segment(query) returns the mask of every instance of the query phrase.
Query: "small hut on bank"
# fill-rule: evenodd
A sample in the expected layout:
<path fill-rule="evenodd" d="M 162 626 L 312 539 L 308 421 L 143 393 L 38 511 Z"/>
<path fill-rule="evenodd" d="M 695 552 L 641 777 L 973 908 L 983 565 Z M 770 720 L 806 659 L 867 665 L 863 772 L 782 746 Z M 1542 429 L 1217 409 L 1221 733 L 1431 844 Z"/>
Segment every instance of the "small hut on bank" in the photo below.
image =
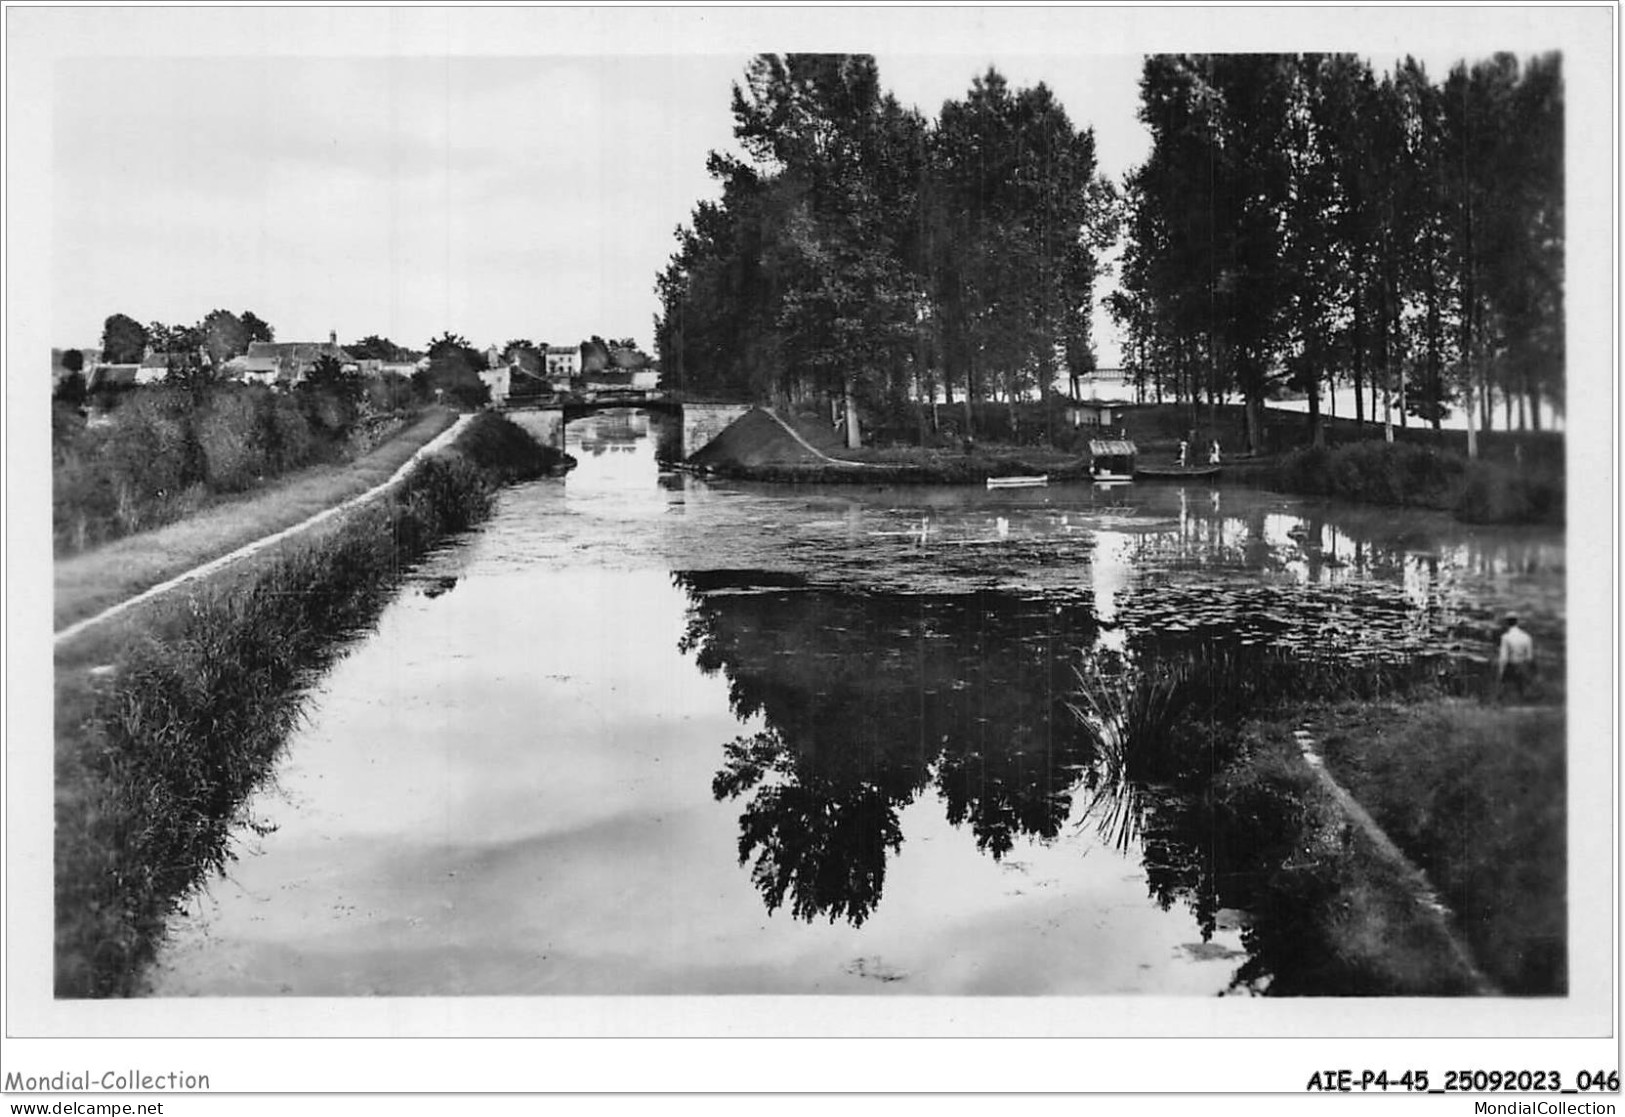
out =
<path fill-rule="evenodd" d="M 1090 440 L 1089 449 L 1091 457 L 1090 468 L 1091 475 L 1097 480 L 1133 480 L 1137 450 L 1133 441 L 1124 439 L 1110 440 Z"/>

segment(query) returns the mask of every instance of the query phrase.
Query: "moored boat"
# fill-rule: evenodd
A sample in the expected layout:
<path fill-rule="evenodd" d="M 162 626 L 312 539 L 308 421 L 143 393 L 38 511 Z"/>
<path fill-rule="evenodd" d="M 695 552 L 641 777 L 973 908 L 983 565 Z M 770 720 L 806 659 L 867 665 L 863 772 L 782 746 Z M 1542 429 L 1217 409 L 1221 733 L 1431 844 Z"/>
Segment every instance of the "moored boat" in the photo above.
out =
<path fill-rule="evenodd" d="M 1136 466 L 1134 473 L 1136 477 L 1156 479 L 1190 479 L 1213 478 L 1220 474 L 1221 466 L 1214 465 L 1179 466 Z"/>
<path fill-rule="evenodd" d="M 1038 475 L 1036 476 L 1012 476 L 990 477 L 986 478 L 986 485 L 988 489 L 997 488 L 1048 486 L 1048 475 Z"/>

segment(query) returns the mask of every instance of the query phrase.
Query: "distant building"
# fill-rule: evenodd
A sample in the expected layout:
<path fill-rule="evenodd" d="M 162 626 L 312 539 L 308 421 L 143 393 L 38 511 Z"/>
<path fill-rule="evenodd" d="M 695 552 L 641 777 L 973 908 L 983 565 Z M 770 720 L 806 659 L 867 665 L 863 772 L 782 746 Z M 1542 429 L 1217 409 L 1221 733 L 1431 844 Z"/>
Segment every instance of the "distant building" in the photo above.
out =
<path fill-rule="evenodd" d="M 507 353 L 507 363 L 511 369 L 532 376 L 541 377 L 546 375 L 546 364 L 545 355 L 537 350 L 514 348 Z"/>
<path fill-rule="evenodd" d="M 138 367 L 136 384 L 145 385 L 162 382 L 169 374 L 172 355 L 178 366 L 184 358 L 184 354 L 157 353 L 149 349 Z"/>
<path fill-rule="evenodd" d="M 360 371 L 360 365 L 351 354 L 339 345 L 334 331 L 327 342 L 251 342 L 247 353 L 225 363 L 224 369 L 227 375 L 246 379 L 252 373 L 254 380 L 294 386 L 305 379 L 323 357 L 332 357 L 347 369 Z M 267 379 L 273 367 L 275 375 Z"/>
<path fill-rule="evenodd" d="M 265 385 L 275 385 L 279 380 L 281 368 L 280 362 L 275 357 L 252 357 L 242 356 L 227 362 L 225 367 L 229 374 L 247 383 L 257 383 Z"/>
<path fill-rule="evenodd" d="M 632 373 L 615 371 L 590 371 L 584 373 L 578 378 L 577 387 L 585 391 L 599 391 L 628 390 L 634 386 Z"/>
<path fill-rule="evenodd" d="M 560 377 L 573 378 L 579 374 L 581 368 L 580 347 L 548 346 L 545 354 L 546 364 L 546 372 L 549 378 Z"/>
<path fill-rule="evenodd" d="M 490 402 L 499 407 L 505 404 L 509 396 L 512 384 L 511 370 L 506 364 L 498 367 L 480 371 L 478 375 L 490 391 Z"/>
<path fill-rule="evenodd" d="M 1131 405 L 1123 403 L 1104 401 L 1070 402 L 1065 409 L 1071 426 L 1077 427 L 1082 426 L 1109 427 L 1120 424 L 1124 413 Z"/>

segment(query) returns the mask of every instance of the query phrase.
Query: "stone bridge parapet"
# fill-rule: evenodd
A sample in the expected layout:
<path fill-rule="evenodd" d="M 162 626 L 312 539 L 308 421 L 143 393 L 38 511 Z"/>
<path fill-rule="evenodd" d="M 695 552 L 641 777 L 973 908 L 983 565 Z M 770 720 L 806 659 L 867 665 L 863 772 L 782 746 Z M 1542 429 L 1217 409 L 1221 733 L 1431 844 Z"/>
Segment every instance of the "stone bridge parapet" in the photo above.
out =
<path fill-rule="evenodd" d="M 599 399 L 590 401 L 578 400 L 524 404 L 505 408 L 505 416 L 532 436 L 539 444 L 563 451 L 565 426 L 570 421 L 592 411 L 617 406 L 648 407 L 652 410 L 680 411 L 682 427 L 682 455 L 686 459 L 708 444 L 732 424 L 752 409 L 753 405 L 744 403 L 652 401 L 619 401 Z"/>

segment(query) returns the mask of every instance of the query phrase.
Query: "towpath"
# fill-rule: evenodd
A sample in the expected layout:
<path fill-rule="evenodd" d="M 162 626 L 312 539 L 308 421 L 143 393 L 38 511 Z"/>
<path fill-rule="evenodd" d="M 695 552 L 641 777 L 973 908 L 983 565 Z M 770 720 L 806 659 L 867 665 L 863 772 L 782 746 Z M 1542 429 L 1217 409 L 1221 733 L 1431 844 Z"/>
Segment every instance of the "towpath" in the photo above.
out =
<path fill-rule="evenodd" d="M 299 478 L 244 501 L 210 511 L 211 516 L 231 521 L 226 532 L 197 531 L 198 524 L 181 523 L 55 564 L 57 630 L 53 639 L 57 649 L 128 610 L 216 572 L 372 500 L 400 482 L 416 462 L 450 444 L 472 418 L 439 413 L 426 417 L 361 461 L 341 471 L 339 477 Z M 139 584 L 142 577 L 162 579 L 109 605 L 97 600 L 98 579 Z M 393 462 L 409 449 L 411 454 L 381 481 L 356 494 L 353 484 Z M 285 527 L 290 508 L 302 508 L 311 499 L 337 500 Z M 182 572 L 166 577 L 148 571 L 184 565 Z M 219 553 L 222 535 L 229 540 L 227 553 Z"/>

